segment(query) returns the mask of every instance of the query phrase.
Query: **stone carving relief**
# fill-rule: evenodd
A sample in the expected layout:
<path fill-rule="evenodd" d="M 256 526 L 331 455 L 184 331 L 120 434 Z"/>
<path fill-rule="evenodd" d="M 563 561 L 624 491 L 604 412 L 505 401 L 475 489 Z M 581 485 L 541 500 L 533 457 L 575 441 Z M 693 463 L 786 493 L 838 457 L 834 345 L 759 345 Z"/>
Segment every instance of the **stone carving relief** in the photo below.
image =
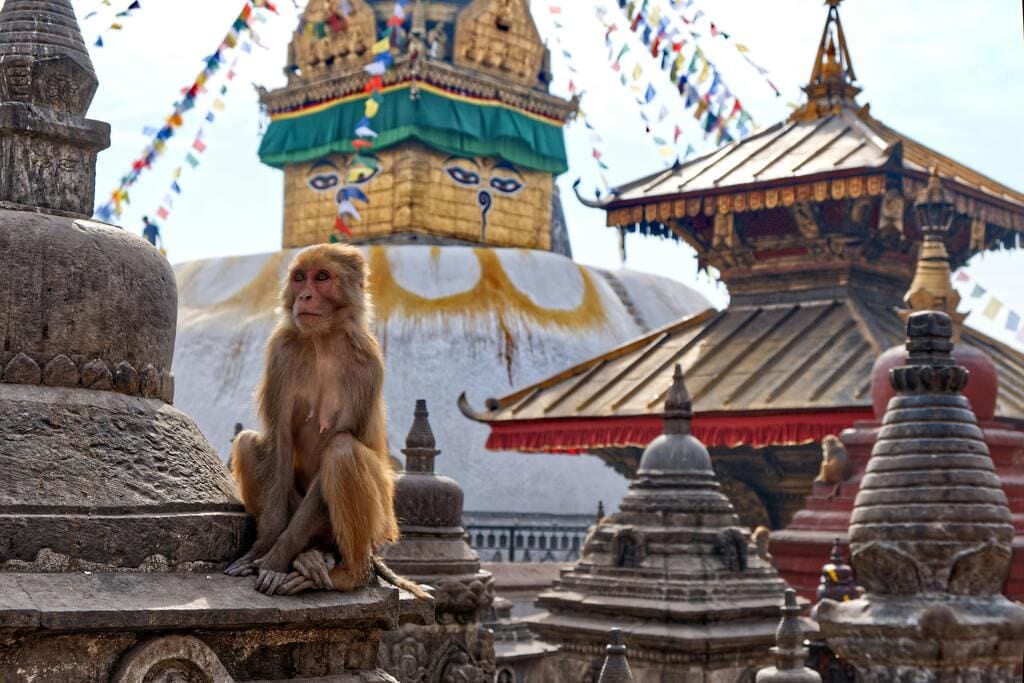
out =
<path fill-rule="evenodd" d="M 234 679 L 224 667 L 215 653 L 201 641 L 191 636 L 166 636 L 143 642 L 124 654 L 111 678 L 111 683 L 233 683 Z"/>
<path fill-rule="evenodd" d="M 404 683 L 420 683 L 427 680 L 427 668 L 429 664 L 428 652 L 424 644 L 413 635 L 407 635 L 389 646 L 382 643 L 379 658 L 382 667 L 396 676 Z"/>
<path fill-rule="evenodd" d="M 61 353 L 44 362 L 36 360 L 23 352 L 8 354 L 9 359 L 4 363 L 4 354 L 0 354 L 0 380 L 4 383 L 90 389 L 102 391 L 114 390 L 129 395 L 160 399 L 168 403 L 173 403 L 174 386 L 173 377 L 167 370 L 162 372 L 149 363 L 140 370 L 127 361 L 122 361 L 111 367 L 106 361 L 99 359 L 75 362 L 72 358 Z"/>
<path fill-rule="evenodd" d="M 363 0 L 350 0 L 352 10 L 347 17 L 338 13 L 338 0 L 313 0 L 307 7 L 289 48 L 289 58 L 293 73 L 296 67 L 300 76 L 306 78 L 324 75 L 335 68 L 344 69 L 369 61 L 369 50 L 375 39 L 375 21 L 372 8 Z"/>
<path fill-rule="evenodd" d="M 730 571 L 743 571 L 747 568 L 748 554 L 748 545 L 746 536 L 737 528 L 729 528 L 721 531 L 715 536 L 713 546 L 716 553 L 725 566 Z"/>
<path fill-rule="evenodd" d="M 917 561 L 910 555 L 896 547 L 887 543 L 873 542 L 853 551 L 852 557 L 853 563 L 856 567 L 858 581 L 868 592 L 880 594 L 915 594 L 923 588 Z"/>
<path fill-rule="evenodd" d="M 485 581 L 477 577 L 467 581 L 454 579 L 444 580 L 436 586 L 435 603 L 436 621 L 440 624 L 466 624 L 478 619 L 480 611 L 490 607 L 494 600 L 494 580 L 489 575 Z"/>

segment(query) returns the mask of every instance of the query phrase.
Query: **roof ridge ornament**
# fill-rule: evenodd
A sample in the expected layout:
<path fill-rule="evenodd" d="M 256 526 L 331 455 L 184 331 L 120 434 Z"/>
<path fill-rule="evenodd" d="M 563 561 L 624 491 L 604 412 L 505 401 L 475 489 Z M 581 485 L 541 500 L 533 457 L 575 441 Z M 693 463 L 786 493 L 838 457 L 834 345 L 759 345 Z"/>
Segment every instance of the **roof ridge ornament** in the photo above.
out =
<path fill-rule="evenodd" d="M 844 108 L 862 110 L 854 99 L 862 89 L 852 84 L 857 80 L 838 11 L 841 0 L 826 0 L 827 16 L 808 83 L 803 89 L 808 99 L 806 103 L 794 111 L 789 120 L 800 121 L 816 120 L 839 112 Z"/>

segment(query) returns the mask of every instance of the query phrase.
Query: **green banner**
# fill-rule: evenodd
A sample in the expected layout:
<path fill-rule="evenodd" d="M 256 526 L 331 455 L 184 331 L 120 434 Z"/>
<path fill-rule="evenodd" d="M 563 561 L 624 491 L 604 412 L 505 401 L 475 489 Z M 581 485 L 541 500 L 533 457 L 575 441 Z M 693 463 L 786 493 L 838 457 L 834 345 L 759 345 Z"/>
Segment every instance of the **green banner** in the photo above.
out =
<path fill-rule="evenodd" d="M 457 95 L 448 95 L 432 90 L 420 89 L 415 100 L 410 97 L 410 88 L 405 86 L 381 93 L 380 111 L 371 121 L 371 126 L 378 134 L 373 146 L 374 150 L 384 149 L 407 140 L 415 140 L 447 154 L 469 156 L 494 156 L 524 167 L 557 175 L 567 170 L 567 159 L 561 126 L 502 105 L 472 101 Z M 354 129 L 364 116 L 365 96 L 361 98 L 313 108 L 309 112 L 280 116 L 271 122 L 261 143 L 259 154 L 262 163 L 279 168 L 287 164 L 312 161 L 332 153 L 353 153 Z"/>

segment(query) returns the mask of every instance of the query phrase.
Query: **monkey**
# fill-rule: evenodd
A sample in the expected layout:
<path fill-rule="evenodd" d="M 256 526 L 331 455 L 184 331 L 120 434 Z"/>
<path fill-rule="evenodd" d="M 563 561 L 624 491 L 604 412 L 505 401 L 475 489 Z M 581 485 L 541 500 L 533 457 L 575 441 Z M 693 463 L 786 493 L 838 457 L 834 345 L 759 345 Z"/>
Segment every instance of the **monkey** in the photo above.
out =
<path fill-rule="evenodd" d="M 751 534 L 750 539 L 755 548 L 756 555 L 766 562 L 771 563 L 773 557 L 769 551 L 770 535 L 770 530 L 766 527 L 762 525 L 757 527 Z"/>
<path fill-rule="evenodd" d="M 815 482 L 836 485 L 830 497 L 837 497 L 841 492 L 842 483 L 852 475 L 850 469 L 849 458 L 845 447 L 835 435 L 826 435 L 822 441 L 822 459 L 820 469 Z"/>
<path fill-rule="evenodd" d="M 347 245 L 327 244 L 306 248 L 293 259 L 281 295 L 280 318 L 267 343 L 264 374 L 257 391 L 258 415 L 264 431 L 242 430 L 234 440 L 232 455 L 233 471 L 246 511 L 256 519 L 256 539 L 250 550 L 228 567 L 225 573 L 236 576 L 257 574 L 256 589 L 266 594 L 293 594 L 310 588 L 349 590 L 367 585 L 375 574 L 425 600 L 432 599 L 420 587 L 392 573 L 375 553 L 381 545 L 397 541 L 399 533 L 393 505 L 393 469 L 387 444 L 383 384 L 384 366 L 381 350 L 370 328 L 371 308 L 366 290 L 367 265 L 359 249 Z"/>

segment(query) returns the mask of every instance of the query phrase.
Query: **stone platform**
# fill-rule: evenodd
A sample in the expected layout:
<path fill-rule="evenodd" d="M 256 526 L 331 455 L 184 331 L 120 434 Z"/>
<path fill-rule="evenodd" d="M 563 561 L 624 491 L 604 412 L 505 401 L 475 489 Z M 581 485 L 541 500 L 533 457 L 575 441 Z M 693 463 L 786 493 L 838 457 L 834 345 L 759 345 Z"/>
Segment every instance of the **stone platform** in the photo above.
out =
<path fill-rule="evenodd" d="M 375 670 L 380 634 L 406 624 L 432 624 L 434 607 L 392 587 L 375 587 L 355 592 L 314 592 L 292 597 L 268 597 L 253 590 L 252 581 L 217 574 L 124 573 L 0 573 L 0 594 L 5 598 L 0 610 L 0 680 L 11 682 L 121 681 L 162 680 L 244 681 L 319 678 L 342 682 L 391 680 Z"/>

